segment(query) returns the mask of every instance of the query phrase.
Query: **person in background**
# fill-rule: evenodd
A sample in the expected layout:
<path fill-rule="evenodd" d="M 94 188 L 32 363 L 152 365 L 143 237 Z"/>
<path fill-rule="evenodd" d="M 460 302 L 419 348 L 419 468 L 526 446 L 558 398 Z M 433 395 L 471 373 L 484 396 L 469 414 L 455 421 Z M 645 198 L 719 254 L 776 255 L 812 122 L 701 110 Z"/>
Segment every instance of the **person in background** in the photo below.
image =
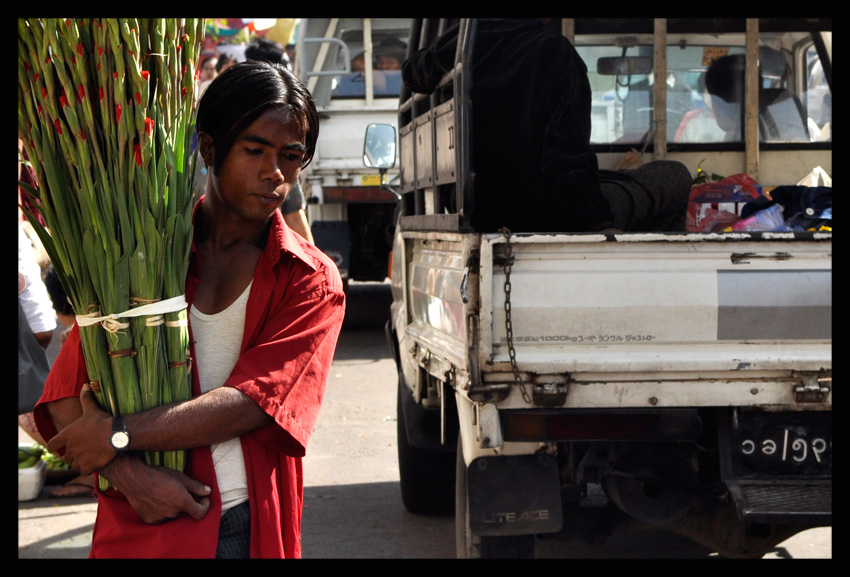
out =
<path fill-rule="evenodd" d="M 195 206 L 193 242 L 185 296 L 189 305 L 193 398 L 116 418 L 99 408 L 88 386 L 78 327 L 73 328 L 57 359 L 34 415 L 49 448 L 84 473 L 96 472 L 109 480 L 114 488 L 97 492 L 98 504 L 90 557 L 300 558 L 303 493 L 303 457 L 318 416 L 345 311 L 345 294 L 339 272 L 330 257 L 286 227 L 278 210 L 303 169 L 313 160 L 320 121 L 312 96 L 296 76 L 279 64 L 250 61 L 238 64 L 212 82 L 197 109 L 199 148 L 210 170 L 205 194 Z M 137 452 L 188 449 L 185 473 L 146 464 Z M 116 429 L 130 440 L 122 449 L 110 442 Z"/>
<path fill-rule="evenodd" d="M 291 199 L 287 199 L 281 208 L 286 224 L 293 230 L 312 243 L 314 240 L 306 213 L 306 204 L 300 182 L 290 192 Z M 282 64 L 290 70 L 292 66 L 287 66 L 286 53 L 281 45 L 260 36 L 252 42 L 245 50 L 246 60 L 264 61 L 276 64 Z"/>
<path fill-rule="evenodd" d="M 365 71 L 365 52 L 360 52 L 352 58 L 351 63 L 351 72 L 361 72 Z"/>
<path fill-rule="evenodd" d="M 58 320 L 65 329 L 60 335 L 60 345 L 64 344 L 71 329 L 76 324 L 75 312 L 60 281 L 55 269 L 51 263 L 45 275 L 44 282 L 49 295 Z M 52 498 L 94 497 L 94 474 L 84 475 L 80 474 L 66 483 L 49 491 L 48 496 Z M 35 424 L 33 419 L 31 428 L 35 429 Z M 46 446 L 46 442 L 40 443 Z"/>
<path fill-rule="evenodd" d="M 697 83 L 697 90 L 703 101 L 703 105 L 690 111 L 685 114 L 678 128 L 674 138 L 674 142 L 723 142 L 727 133 L 720 128 L 712 110 L 712 98 L 705 85 L 705 71 L 699 77 Z"/>
<path fill-rule="evenodd" d="M 378 70 L 400 70 L 405 59 L 407 45 L 396 37 L 391 36 L 381 41 L 375 49 L 376 60 L 375 61 L 375 68 Z"/>
<path fill-rule="evenodd" d="M 222 53 L 217 57 L 216 70 L 216 75 L 220 74 L 237 63 L 236 59 L 231 55 L 226 53 Z"/>
<path fill-rule="evenodd" d="M 310 242 L 315 243 L 314 238 L 308 221 L 306 215 L 306 202 L 300 182 L 296 182 L 280 209 L 288 226 L 294 231 Z"/>
<path fill-rule="evenodd" d="M 218 73 L 218 58 L 215 56 L 210 56 L 204 60 L 201 66 L 201 70 L 200 83 L 198 93 L 198 100 L 201 97 L 206 89 Z"/>
<path fill-rule="evenodd" d="M 245 50 L 245 60 L 265 61 L 282 64 L 286 67 L 285 52 L 283 47 L 279 44 L 263 37 L 258 37 L 247 46 Z"/>
<path fill-rule="evenodd" d="M 289 69 L 294 71 L 296 62 L 296 55 L 297 49 L 295 44 L 290 43 L 285 46 L 285 53 L 288 59 L 289 63 Z"/>
<path fill-rule="evenodd" d="M 18 275 L 19 283 L 18 298 L 27 321 L 40 346 L 46 350 L 51 343 L 56 327 L 56 316 L 46 287 L 41 275 L 41 268 L 36 260 L 35 252 L 29 238 L 24 231 L 19 218 L 18 227 Z M 18 425 L 36 442 L 46 447 L 46 443 L 35 426 L 32 412 L 25 412 L 18 415 Z"/>
<path fill-rule="evenodd" d="M 56 326 L 56 315 L 51 302 L 47 288 L 42 278 L 42 271 L 32 242 L 24 230 L 24 216 L 22 210 L 18 207 L 18 299 L 30 328 L 40 346 L 47 350 L 52 340 Z M 46 442 L 39 433 L 35 424 L 33 413 L 29 411 L 18 415 L 18 425 L 38 444 L 46 446 Z M 18 181 L 20 182 L 24 173 L 24 165 L 18 161 Z M 34 175 L 30 175 L 27 181 L 30 185 L 36 186 Z M 18 192 L 18 202 L 20 206 L 22 196 L 20 186 Z M 23 154 L 21 140 L 18 140 L 19 154 Z"/>
<path fill-rule="evenodd" d="M 24 214 L 20 207 L 22 200 L 21 188 L 18 186 L 18 272 L 24 277 L 25 285 L 23 291 L 19 291 L 19 300 L 32 330 L 41 346 L 47 349 L 52 339 L 54 331 L 57 327 L 55 313 L 42 277 L 42 269 L 40 265 L 32 242 L 24 230 Z M 22 177 L 22 163 L 18 161 L 18 182 Z M 20 154 L 22 150 L 22 143 L 19 139 L 18 144 Z M 37 182 L 32 184 L 37 187 Z"/>
<path fill-rule="evenodd" d="M 377 56 L 376 67 L 377 70 L 401 70 L 401 62 L 397 56 L 392 54 L 381 54 Z"/>

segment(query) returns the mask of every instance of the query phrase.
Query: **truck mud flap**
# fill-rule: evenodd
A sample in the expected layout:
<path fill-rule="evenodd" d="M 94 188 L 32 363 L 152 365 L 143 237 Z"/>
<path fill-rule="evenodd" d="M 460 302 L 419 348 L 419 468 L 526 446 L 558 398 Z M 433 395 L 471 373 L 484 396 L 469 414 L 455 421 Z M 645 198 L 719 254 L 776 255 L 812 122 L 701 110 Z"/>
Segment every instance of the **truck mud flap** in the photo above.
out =
<path fill-rule="evenodd" d="M 720 458 L 723 480 L 737 508 L 738 514 L 744 521 L 753 523 L 786 524 L 794 523 L 825 527 L 832 524 L 832 440 L 832 411 L 810 412 L 740 412 L 735 416 L 728 410 L 719 421 Z"/>
<path fill-rule="evenodd" d="M 553 455 L 542 454 L 477 458 L 468 467 L 468 478 L 470 529 L 475 533 L 482 536 L 521 535 L 556 532 L 562 528 L 562 515 L 557 460 Z"/>

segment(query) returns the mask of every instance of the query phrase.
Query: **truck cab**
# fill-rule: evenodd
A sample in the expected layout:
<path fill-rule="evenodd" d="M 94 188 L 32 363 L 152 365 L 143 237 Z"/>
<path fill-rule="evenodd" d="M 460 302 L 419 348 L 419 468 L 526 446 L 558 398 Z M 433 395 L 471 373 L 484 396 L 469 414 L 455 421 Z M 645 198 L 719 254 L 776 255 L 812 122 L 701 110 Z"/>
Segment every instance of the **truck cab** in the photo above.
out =
<path fill-rule="evenodd" d="M 314 96 L 321 121 L 321 133 L 313 161 L 302 176 L 311 230 L 317 246 L 334 259 L 344 280 L 381 281 L 386 279 L 391 242 L 396 197 L 381 187 L 379 176 L 363 166 L 363 134 L 368 124 L 379 123 L 395 124 L 401 81 L 400 66 L 404 59 L 410 28 L 410 19 L 370 18 L 304 18 L 300 22 L 297 40 L 296 72 Z M 398 173 L 397 168 L 389 168 L 387 178 L 391 181 Z"/>

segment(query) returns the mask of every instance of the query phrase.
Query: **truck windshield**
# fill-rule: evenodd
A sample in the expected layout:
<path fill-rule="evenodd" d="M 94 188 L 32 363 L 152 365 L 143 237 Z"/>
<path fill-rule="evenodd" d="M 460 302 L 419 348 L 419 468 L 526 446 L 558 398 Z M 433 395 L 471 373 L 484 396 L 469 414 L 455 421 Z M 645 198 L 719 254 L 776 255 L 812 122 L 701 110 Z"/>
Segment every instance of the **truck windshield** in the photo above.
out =
<path fill-rule="evenodd" d="M 409 29 L 372 29 L 371 40 L 372 47 L 371 62 L 374 97 L 398 97 L 401 85 L 401 63 L 404 62 Z M 364 98 L 366 93 L 366 54 L 363 36 L 363 29 L 340 30 L 340 39 L 348 48 L 348 56 L 340 49 L 336 54 L 336 69 L 345 69 L 345 57 L 350 57 L 349 65 L 351 73 L 334 76 L 331 82 L 331 99 Z"/>
<path fill-rule="evenodd" d="M 745 53 L 743 34 L 670 36 L 667 40 L 667 143 L 743 142 Z M 801 143 L 831 141 L 831 94 L 816 50 L 809 33 L 760 33 L 759 40 L 759 139 L 763 142 Z M 653 123 L 654 74 L 611 75 L 611 71 L 598 68 L 597 63 L 601 57 L 652 57 L 654 52 L 652 38 L 648 36 L 614 37 L 588 36 L 576 36 L 576 46 L 588 69 L 593 95 L 591 141 L 596 144 L 637 144 L 650 140 Z"/>

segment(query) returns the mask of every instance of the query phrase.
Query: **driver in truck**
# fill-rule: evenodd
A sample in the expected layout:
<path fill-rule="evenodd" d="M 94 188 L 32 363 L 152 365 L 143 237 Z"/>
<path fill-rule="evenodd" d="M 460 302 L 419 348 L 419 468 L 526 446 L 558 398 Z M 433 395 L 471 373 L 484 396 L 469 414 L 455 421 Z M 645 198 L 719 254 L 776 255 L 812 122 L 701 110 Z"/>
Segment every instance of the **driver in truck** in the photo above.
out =
<path fill-rule="evenodd" d="M 570 41 L 547 19 L 479 19 L 473 54 L 473 159 L 476 203 L 470 222 L 479 232 L 494 232 L 506 226 L 511 232 L 684 231 L 688 199 L 692 178 L 685 165 L 674 161 L 655 161 L 631 170 L 601 171 L 596 156 L 590 147 L 591 121 L 591 93 L 586 66 Z M 432 93 L 443 76 L 453 68 L 458 36 L 458 25 L 444 32 L 433 44 L 414 53 L 404 62 L 401 77 L 413 92 Z"/>

